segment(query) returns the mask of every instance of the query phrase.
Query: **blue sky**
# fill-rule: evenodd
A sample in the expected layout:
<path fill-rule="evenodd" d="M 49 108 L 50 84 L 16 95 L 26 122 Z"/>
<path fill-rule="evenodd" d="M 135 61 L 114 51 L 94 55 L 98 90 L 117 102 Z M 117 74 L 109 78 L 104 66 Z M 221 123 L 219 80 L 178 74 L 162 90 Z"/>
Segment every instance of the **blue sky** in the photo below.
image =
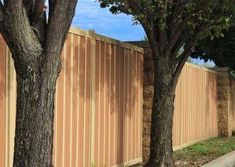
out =
<path fill-rule="evenodd" d="M 79 0 L 78 3 L 76 10 L 76 13 L 72 23 L 72 26 L 87 30 L 94 30 L 97 32 L 96 33 L 104 35 L 113 38 L 123 41 L 130 41 L 143 39 L 145 35 L 143 28 L 139 25 L 133 25 L 132 22 L 132 17 L 127 15 L 123 14 L 114 15 L 110 13 L 108 9 L 106 9 L 100 8 L 99 3 L 95 2 L 95 0 Z"/>

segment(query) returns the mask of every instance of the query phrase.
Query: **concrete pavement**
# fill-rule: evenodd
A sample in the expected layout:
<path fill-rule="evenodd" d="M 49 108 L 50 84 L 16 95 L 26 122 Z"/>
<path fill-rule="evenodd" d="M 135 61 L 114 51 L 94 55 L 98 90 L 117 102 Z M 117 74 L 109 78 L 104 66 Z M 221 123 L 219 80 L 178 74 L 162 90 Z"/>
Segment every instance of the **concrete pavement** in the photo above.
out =
<path fill-rule="evenodd" d="M 232 152 L 227 154 L 212 161 L 204 165 L 203 167 L 235 167 L 235 151 Z"/>

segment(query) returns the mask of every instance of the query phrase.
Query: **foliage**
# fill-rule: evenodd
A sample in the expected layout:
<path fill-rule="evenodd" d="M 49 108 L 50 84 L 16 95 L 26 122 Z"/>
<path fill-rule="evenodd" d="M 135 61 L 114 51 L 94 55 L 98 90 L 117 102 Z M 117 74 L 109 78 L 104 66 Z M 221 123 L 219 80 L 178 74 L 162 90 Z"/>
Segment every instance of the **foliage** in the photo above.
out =
<path fill-rule="evenodd" d="M 171 56 L 175 62 L 174 67 L 179 65 L 179 69 L 176 68 L 176 73 L 180 73 L 182 67 L 185 62 L 195 46 L 198 40 L 208 36 L 213 37 L 217 37 L 221 36 L 223 30 L 228 28 L 230 24 L 230 19 L 232 16 L 234 9 L 234 0 L 161 0 L 132 0 L 134 1 L 126 0 L 98 0 L 101 7 L 108 7 L 112 13 L 116 14 L 121 13 L 125 13 L 133 16 L 134 20 L 142 25 L 147 35 L 150 44 L 156 49 L 155 56 L 159 56 L 163 54 L 166 56 Z M 184 52 L 179 55 L 180 48 L 184 48 Z"/>
<path fill-rule="evenodd" d="M 224 32 L 222 37 L 211 39 L 212 38 L 207 38 L 199 42 L 199 43 L 192 55 L 195 58 L 200 58 L 206 60 L 204 61 L 213 60 L 217 66 L 222 67 L 228 67 L 233 70 L 235 70 L 235 26 L 232 26 L 229 30 Z"/>
<path fill-rule="evenodd" d="M 165 29 L 169 30 L 173 27 L 177 27 L 181 23 L 185 24 L 183 29 L 187 29 L 192 33 L 199 30 L 201 26 L 213 30 L 213 35 L 218 36 L 221 34 L 221 30 L 228 27 L 230 19 L 231 7 L 232 0 L 178 0 L 179 1 L 171 0 L 155 0 L 151 1 L 147 0 L 136 0 L 132 1 L 128 0 L 99 0 L 101 7 L 109 7 L 112 13 L 117 14 L 121 12 L 133 15 L 135 21 L 140 22 L 144 27 L 149 24 L 151 24 L 152 28 L 157 27 L 161 30 Z"/>

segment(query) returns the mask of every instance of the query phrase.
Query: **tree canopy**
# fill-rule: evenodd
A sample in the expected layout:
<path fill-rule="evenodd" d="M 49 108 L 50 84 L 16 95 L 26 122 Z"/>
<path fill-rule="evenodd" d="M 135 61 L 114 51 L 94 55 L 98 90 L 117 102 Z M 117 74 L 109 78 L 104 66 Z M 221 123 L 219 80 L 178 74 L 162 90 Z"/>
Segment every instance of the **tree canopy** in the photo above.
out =
<path fill-rule="evenodd" d="M 227 67 L 231 69 L 231 70 L 235 70 L 235 26 L 232 26 L 228 31 L 224 31 L 223 34 L 223 36 L 212 39 L 209 37 L 199 42 L 197 47 L 195 49 L 191 56 L 195 58 L 200 58 L 205 60 L 206 61 L 210 60 L 214 61 L 217 66 L 222 67 Z"/>
<path fill-rule="evenodd" d="M 108 7 L 113 14 L 124 13 L 133 16 L 135 22 L 140 23 L 144 28 L 150 43 L 153 47 L 155 44 L 154 50 L 156 50 L 155 54 L 161 55 L 165 54 L 166 55 L 170 53 L 172 58 L 175 59 L 175 63 L 177 67 L 176 74 L 180 72 L 182 66 L 187 59 L 189 54 L 195 46 L 197 41 L 208 36 L 214 36 L 218 37 L 224 29 L 228 28 L 230 23 L 230 19 L 234 10 L 234 0 L 132 0 L 134 1 L 126 0 L 99 0 L 101 7 Z M 184 51 L 180 56 L 178 53 L 181 47 L 184 47 Z"/>

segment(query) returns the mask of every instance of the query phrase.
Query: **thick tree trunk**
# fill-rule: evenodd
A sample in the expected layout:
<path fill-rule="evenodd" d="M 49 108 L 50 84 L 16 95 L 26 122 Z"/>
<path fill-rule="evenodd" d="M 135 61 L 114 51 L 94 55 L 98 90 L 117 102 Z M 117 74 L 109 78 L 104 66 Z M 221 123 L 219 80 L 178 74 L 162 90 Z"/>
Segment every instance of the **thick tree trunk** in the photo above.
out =
<path fill-rule="evenodd" d="M 44 67 L 39 67 L 34 70 L 27 68 L 23 73 L 17 72 L 17 105 L 16 122 L 15 145 L 14 154 L 14 158 L 13 167 L 48 167 L 52 166 L 53 142 L 53 129 L 54 107 L 54 97 L 58 72 L 53 69 L 58 69 L 58 63 L 54 64 L 55 65 L 48 69 L 50 63 L 43 63 Z"/>
<path fill-rule="evenodd" d="M 59 2 L 54 0 L 49 0 L 49 14 L 45 9 L 45 0 L 20 0 L 16 1 L 12 0 L 8 0 L 3 3 L 0 0 L 0 33 L 4 38 L 12 54 L 14 60 L 17 77 L 17 105 L 16 122 L 15 145 L 13 167 L 47 167 L 52 166 L 53 134 L 54 101 L 54 97 L 57 77 L 60 70 L 60 55 L 75 12 L 77 0 L 60 0 Z M 48 13 L 48 17 L 46 17 L 46 13 Z"/>
<path fill-rule="evenodd" d="M 167 58 L 159 58 L 155 65 L 155 77 L 154 88 L 155 88 L 154 92 L 153 105 L 151 123 L 151 132 L 150 153 L 150 157 L 149 162 L 145 165 L 148 167 L 173 167 L 175 166 L 173 158 L 172 141 L 172 129 L 173 123 L 174 107 L 175 85 L 172 85 L 172 68 L 169 64 Z"/>

